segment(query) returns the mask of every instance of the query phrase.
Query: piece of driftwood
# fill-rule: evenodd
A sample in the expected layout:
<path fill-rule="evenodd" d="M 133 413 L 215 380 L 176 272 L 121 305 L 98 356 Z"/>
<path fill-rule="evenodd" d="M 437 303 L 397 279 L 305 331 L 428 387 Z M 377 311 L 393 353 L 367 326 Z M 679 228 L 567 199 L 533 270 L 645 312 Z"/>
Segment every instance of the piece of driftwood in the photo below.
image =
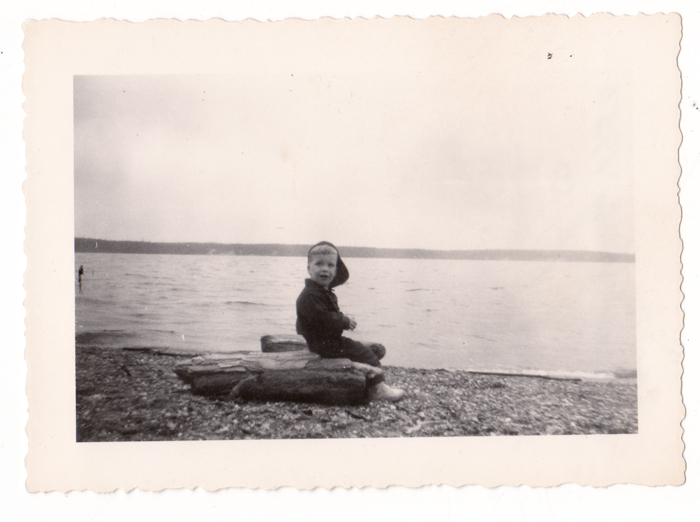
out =
<path fill-rule="evenodd" d="M 347 359 L 324 359 L 308 351 L 296 351 L 273 353 L 239 353 L 202 355 L 181 363 L 176 368 L 176 373 L 184 382 L 189 383 L 194 393 L 212 396 L 238 397 L 250 400 L 263 400 L 312 402 L 328 404 L 357 404 L 367 401 L 367 383 L 382 373 L 381 368 L 353 362 Z"/>

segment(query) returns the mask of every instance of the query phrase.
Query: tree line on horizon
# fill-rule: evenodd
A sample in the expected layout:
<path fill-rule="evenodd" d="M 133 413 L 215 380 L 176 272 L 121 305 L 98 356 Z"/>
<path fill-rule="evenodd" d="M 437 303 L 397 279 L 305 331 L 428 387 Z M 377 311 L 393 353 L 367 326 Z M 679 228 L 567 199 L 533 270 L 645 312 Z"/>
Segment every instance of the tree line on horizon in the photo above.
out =
<path fill-rule="evenodd" d="M 342 247 L 342 256 L 349 258 L 396 258 L 421 259 L 512 260 L 547 261 L 593 262 L 635 262 L 635 254 L 589 251 L 561 250 L 444 250 L 359 247 Z M 271 256 L 306 257 L 310 245 L 260 244 L 179 243 L 109 240 L 90 238 L 75 238 L 75 252 L 142 254 L 199 255 Z"/>

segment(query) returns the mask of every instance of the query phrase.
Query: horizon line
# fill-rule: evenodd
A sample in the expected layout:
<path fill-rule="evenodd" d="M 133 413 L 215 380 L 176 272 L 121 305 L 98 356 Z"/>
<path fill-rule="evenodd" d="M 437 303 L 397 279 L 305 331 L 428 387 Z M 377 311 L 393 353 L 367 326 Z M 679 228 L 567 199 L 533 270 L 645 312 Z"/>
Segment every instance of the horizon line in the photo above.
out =
<path fill-rule="evenodd" d="M 513 248 L 471 248 L 447 249 L 416 247 L 380 247 L 345 245 L 340 245 L 339 248 L 372 250 L 429 252 L 450 253 L 477 252 L 515 252 L 526 253 L 530 252 L 553 253 L 592 254 L 601 254 L 636 257 L 635 253 L 598 250 L 564 249 Z M 106 239 L 90 237 L 76 237 L 73 242 L 85 242 L 89 241 L 113 243 L 130 243 L 156 245 L 177 245 L 186 246 L 193 245 L 232 246 L 273 247 L 286 247 L 309 248 L 313 244 L 297 243 L 229 243 L 214 241 L 160 241 L 140 240 Z"/>

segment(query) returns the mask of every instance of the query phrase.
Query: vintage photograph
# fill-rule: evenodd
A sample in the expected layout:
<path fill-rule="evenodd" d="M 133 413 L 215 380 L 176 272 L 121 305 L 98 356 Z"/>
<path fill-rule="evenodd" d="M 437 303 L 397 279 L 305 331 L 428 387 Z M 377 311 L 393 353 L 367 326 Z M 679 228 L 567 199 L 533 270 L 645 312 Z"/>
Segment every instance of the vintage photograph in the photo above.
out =
<path fill-rule="evenodd" d="M 76 442 L 274 439 L 605 435 L 638 433 L 635 255 L 634 111 L 629 74 L 594 38 L 553 40 L 531 34 L 527 46 L 519 46 L 521 25 L 485 38 L 466 31 L 433 31 L 414 24 L 396 38 L 370 26 L 359 48 L 309 46 L 291 62 L 273 48 L 261 48 L 261 61 L 248 61 L 222 74 L 77 74 L 73 75 L 75 340 Z"/>
<path fill-rule="evenodd" d="M 595 17 L 370 19 L 258 22 L 97 21 L 81 25 L 53 20 L 25 24 L 26 253 L 27 490 L 34 491 L 194 488 L 314 488 L 446 485 L 677 484 L 683 482 L 682 309 L 678 189 L 680 18 L 676 16 Z"/>

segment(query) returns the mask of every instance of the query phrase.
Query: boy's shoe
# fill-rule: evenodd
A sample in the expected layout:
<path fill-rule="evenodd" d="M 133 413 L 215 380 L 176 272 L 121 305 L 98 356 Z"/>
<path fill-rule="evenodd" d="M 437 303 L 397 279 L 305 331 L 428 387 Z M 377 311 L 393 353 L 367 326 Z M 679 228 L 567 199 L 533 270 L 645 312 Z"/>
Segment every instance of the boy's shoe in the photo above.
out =
<path fill-rule="evenodd" d="M 397 388 L 393 388 L 387 385 L 383 381 L 370 389 L 370 395 L 369 393 L 370 400 L 380 400 L 394 402 L 401 400 L 406 393 L 402 390 Z"/>

